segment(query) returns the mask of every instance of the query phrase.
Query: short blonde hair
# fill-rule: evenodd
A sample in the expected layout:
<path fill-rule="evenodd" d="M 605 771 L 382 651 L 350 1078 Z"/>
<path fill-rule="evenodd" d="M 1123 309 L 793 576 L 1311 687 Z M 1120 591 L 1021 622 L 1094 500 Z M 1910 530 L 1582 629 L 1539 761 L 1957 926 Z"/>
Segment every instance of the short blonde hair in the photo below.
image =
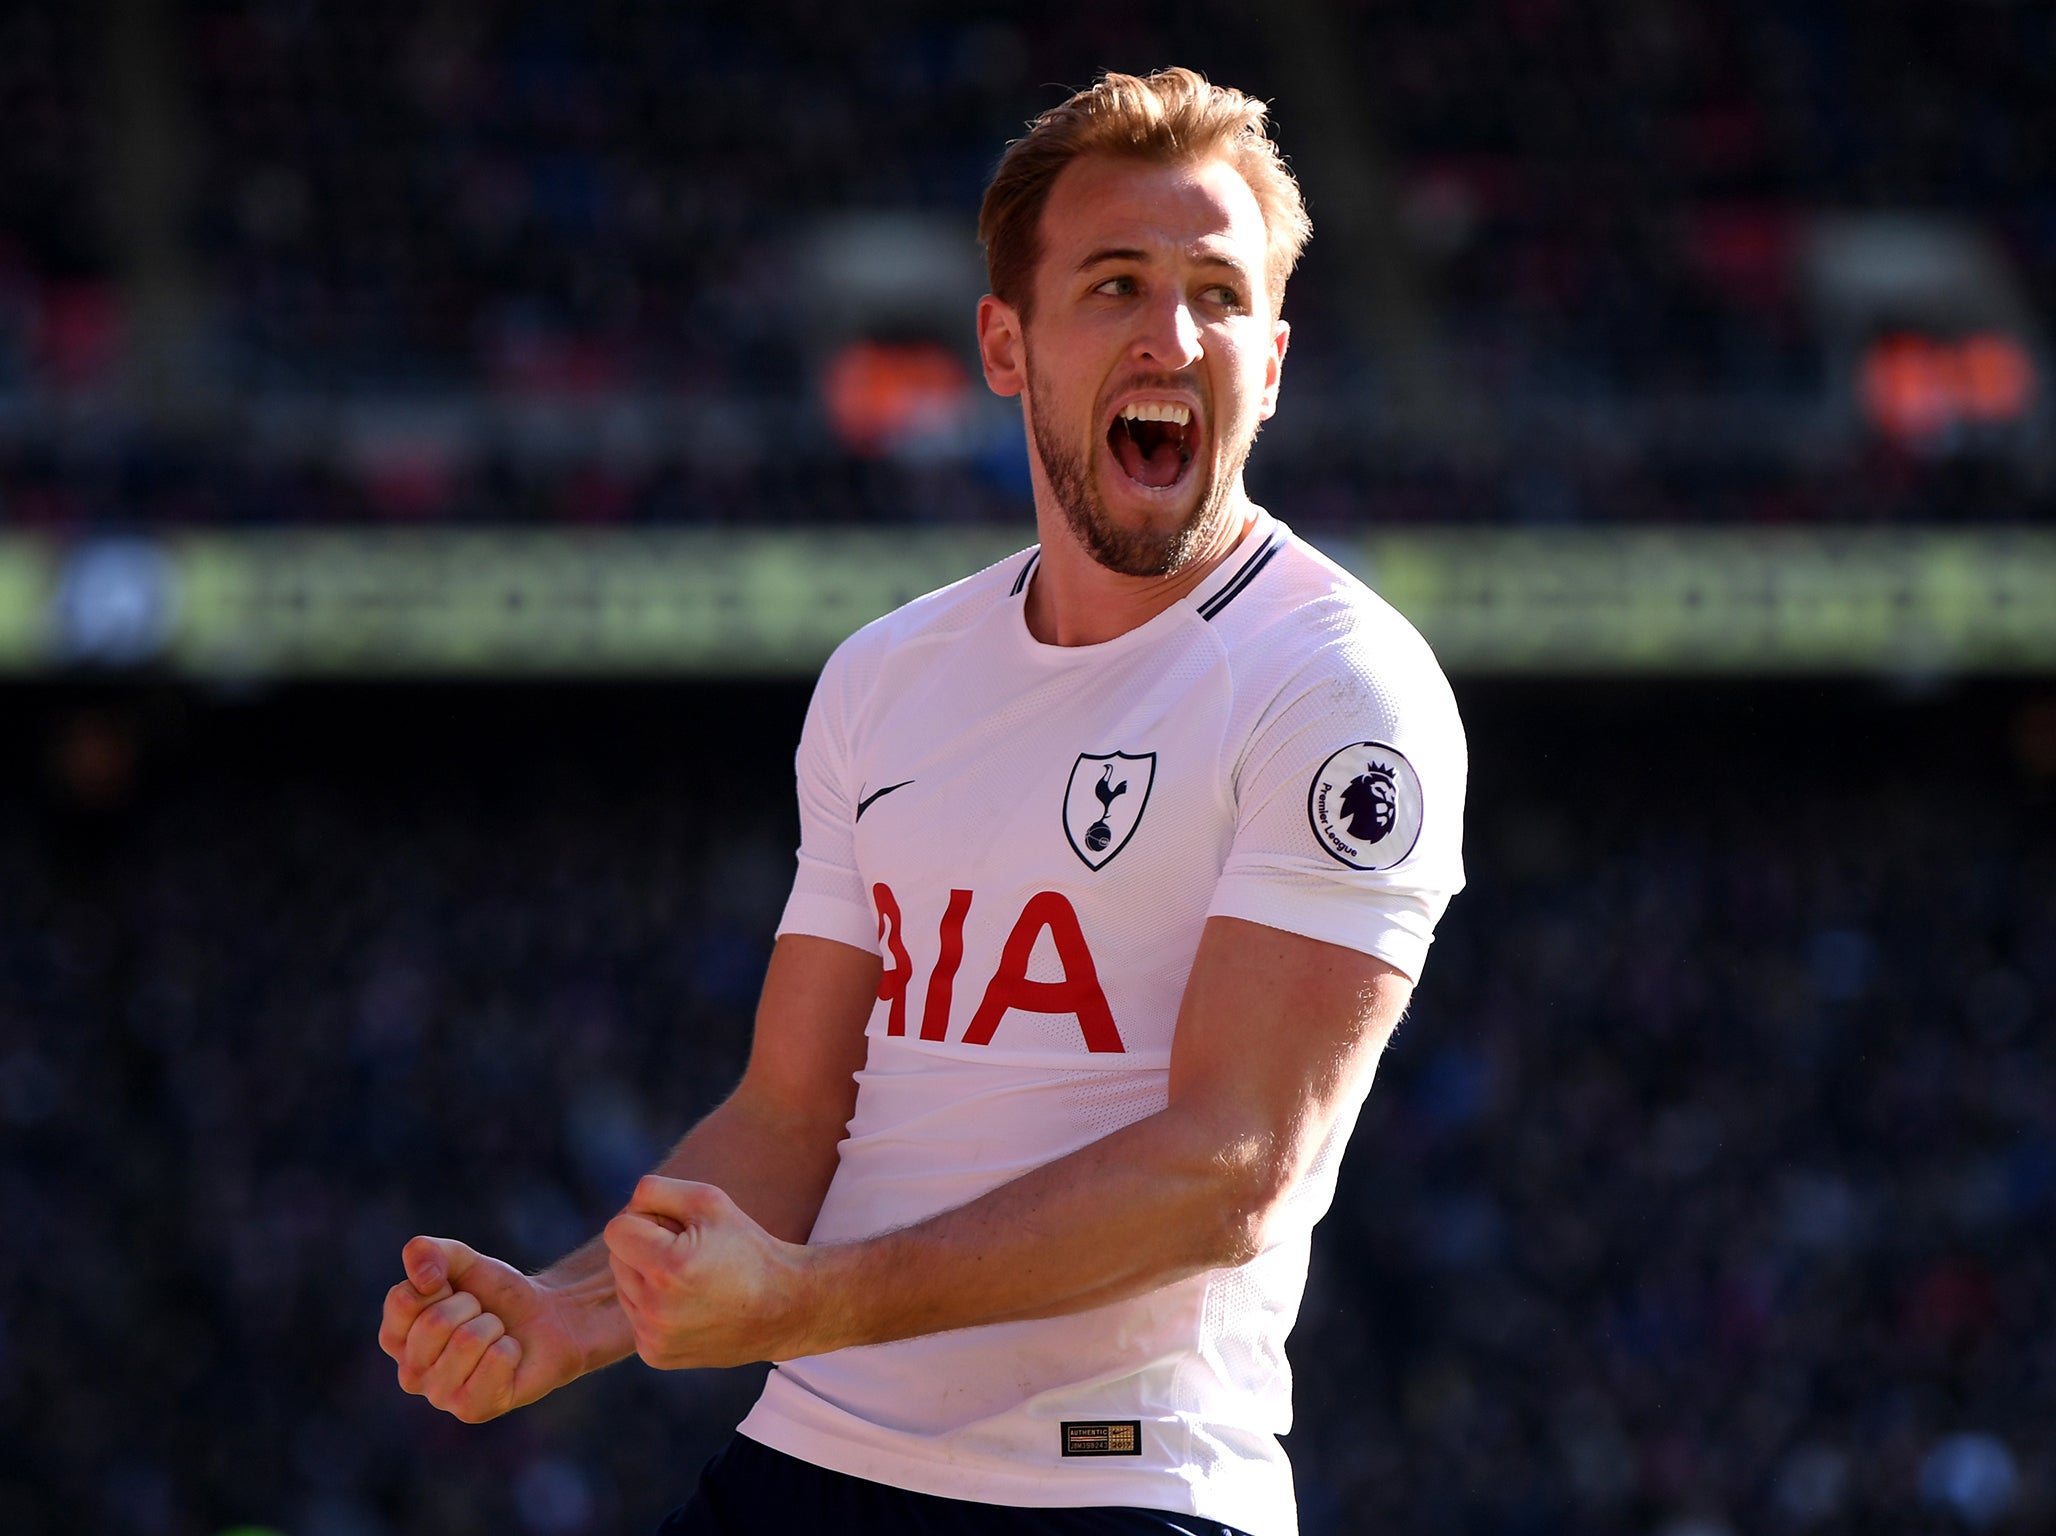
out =
<path fill-rule="evenodd" d="M 1298 185 L 1264 126 L 1266 103 L 1231 88 L 1215 86 L 1193 70 L 1171 67 L 1143 77 L 1112 72 L 1034 120 L 1025 135 L 1009 144 L 985 193 L 978 222 L 992 293 L 1027 318 L 1036 264 L 1040 256 L 1039 221 L 1051 189 L 1064 167 L 1081 155 L 1100 154 L 1176 165 L 1225 158 L 1250 186 L 1264 218 L 1267 233 L 1266 274 L 1271 301 L 1276 307 L 1312 229 Z"/>

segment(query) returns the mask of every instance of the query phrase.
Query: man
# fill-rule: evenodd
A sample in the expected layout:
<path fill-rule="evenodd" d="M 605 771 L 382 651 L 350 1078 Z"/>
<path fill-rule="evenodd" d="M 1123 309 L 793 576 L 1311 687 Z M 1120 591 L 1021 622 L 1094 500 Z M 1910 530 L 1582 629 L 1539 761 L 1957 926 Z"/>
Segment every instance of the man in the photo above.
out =
<path fill-rule="evenodd" d="M 405 1387 L 470 1422 L 508 1411 L 633 1351 L 659 1369 L 774 1360 L 763 1396 L 667 1530 L 1294 1531 L 1291 1477 L 1277 1440 L 1291 1413 L 1284 1347 L 1341 1150 L 1460 871 L 1463 737 L 1447 687 L 1424 643 L 1392 610 L 1247 500 L 1241 471 L 1259 426 L 1274 410 L 1289 333 L 1278 304 L 1308 228 L 1296 187 L 1262 128 L 1262 104 L 1177 69 L 1143 79 L 1113 74 L 1040 119 L 1003 159 L 980 215 L 993 289 L 977 315 L 988 383 L 1023 402 L 1040 546 L 871 624 L 839 648 L 818 683 L 797 756 L 803 843 L 742 1082 L 677 1148 L 594 1243 L 532 1279 L 445 1238 L 410 1241 L 380 1335 Z M 1388 804 L 1375 816 L 1343 802 L 1368 778 Z"/>

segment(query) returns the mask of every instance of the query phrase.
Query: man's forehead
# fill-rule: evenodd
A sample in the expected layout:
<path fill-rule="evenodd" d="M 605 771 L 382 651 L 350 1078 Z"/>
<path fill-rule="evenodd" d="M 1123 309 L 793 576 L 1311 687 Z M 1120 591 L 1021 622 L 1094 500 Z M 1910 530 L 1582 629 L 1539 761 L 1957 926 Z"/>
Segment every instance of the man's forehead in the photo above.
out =
<path fill-rule="evenodd" d="M 1167 164 L 1134 158 L 1097 154 L 1078 157 L 1059 174 L 1042 213 L 1042 249 L 1053 265 L 1074 269 L 1106 251 L 1145 257 L 1178 250 L 1199 259 L 1229 264 L 1254 274 L 1262 271 L 1266 232 L 1259 203 L 1241 174 L 1224 158 Z"/>

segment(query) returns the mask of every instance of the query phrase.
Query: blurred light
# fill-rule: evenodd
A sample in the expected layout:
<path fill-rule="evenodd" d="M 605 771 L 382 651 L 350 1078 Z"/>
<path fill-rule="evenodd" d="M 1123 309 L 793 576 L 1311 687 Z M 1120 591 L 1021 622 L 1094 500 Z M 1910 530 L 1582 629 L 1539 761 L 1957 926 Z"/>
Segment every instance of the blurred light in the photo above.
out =
<path fill-rule="evenodd" d="M 933 341 L 889 342 L 866 339 L 849 344 L 831 357 L 823 373 L 822 390 L 831 426 L 840 442 L 854 453 L 870 456 L 886 454 L 920 439 L 947 435 L 960 427 L 969 402 L 969 381 L 962 365 L 947 348 Z"/>
<path fill-rule="evenodd" d="M 35 318 L 37 355 L 44 381 L 58 389 L 90 389 L 108 384 L 126 348 L 126 319 L 118 291 L 112 283 L 91 281 L 53 283 L 45 292 Z"/>
<path fill-rule="evenodd" d="M 133 791 L 138 768 L 138 748 L 131 725 L 110 713 L 88 709 L 74 714 L 61 725 L 52 748 L 52 767 L 59 786 L 70 803 L 89 810 L 111 810 L 127 803 Z"/>
<path fill-rule="evenodd" d="M 61 575 L 52 613 L 56 654 L 65 660 L 131 666 L 157 657 L 172 635 L 177 609 L 177 580 L 171 556 L 155 541 L 136 538 L 108 538 L 85 543 L 72 554 Z"/>
<path fill-rule="evenodd" d="M 1987 1433 L 1967 1432 L 1947 1437 L 1931 1450 L 1920 1471 L 1920 1488 L 1923 1501 L 1932 1506 L 1951 1509 L 1973 1528 L 1983 1529 L 2001 1518 L 2012 1504 L 2018 1479 L 2014 1459 L 2008 1447 Z"/>
<path fill-rule="evenodd" d="M 1925 443 L 1964 426 L 1999 426 L 2023 420 L 2034 403 L 2038 383 L 2031 357 L 2018 338 L 1998 333 L 1982 333 L 1951 339 L 1898 331 L 1877 337 L 1860 363 L 1859 390 L 1868 419 L 1886 435 L 1902 442 Z"/>

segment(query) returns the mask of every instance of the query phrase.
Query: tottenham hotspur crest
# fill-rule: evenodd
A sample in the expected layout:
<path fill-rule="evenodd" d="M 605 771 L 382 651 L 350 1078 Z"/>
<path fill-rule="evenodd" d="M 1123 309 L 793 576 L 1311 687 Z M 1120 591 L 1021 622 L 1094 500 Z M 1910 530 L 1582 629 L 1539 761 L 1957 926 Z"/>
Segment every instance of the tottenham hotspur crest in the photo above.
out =
<path fill-rule="evenodd" d="M 1315 774 L 1309 789 L 1308 815 L 1317 841 L 1329 855 L 1350 868 L 1375 871 L 1393 868 L 1412 852 L 1421 830 L 1424 809 L 1418 777 L 1407 759 L 1387 744 L 1359 741 L 1332 754 Z"/>
<path fill-rule="evenodd" d="M 1156 753 L 1132 754 L 1117 752 L 1109 754 L 1080 754 L 1075 763 L 1067 787 L 1064 808 L 1064 829 L 1073 849 L 1087 866 L 1097 871 L 1124 849 L 1136 830 L 1149 797 L 1156 764 Z"/>

